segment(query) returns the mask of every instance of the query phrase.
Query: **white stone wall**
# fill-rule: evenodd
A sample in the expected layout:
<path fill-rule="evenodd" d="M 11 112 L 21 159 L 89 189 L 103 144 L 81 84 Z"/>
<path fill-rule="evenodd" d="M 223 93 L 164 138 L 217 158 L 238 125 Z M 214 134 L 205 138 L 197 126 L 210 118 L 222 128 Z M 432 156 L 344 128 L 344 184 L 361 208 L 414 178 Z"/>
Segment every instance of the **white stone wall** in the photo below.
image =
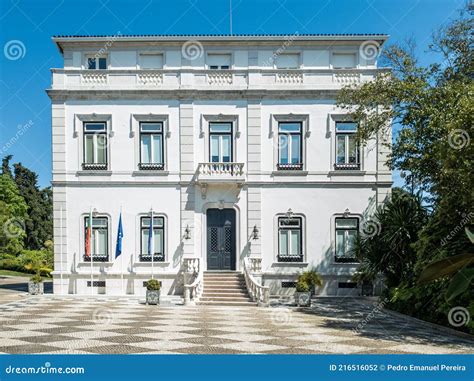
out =
<path fill-rule="evenodd" d="M 275 84 L 275 72 L 265 72 L 275 47 L 206 46 L 202 56 L 195 60 L 184 60 L 179 46 L 138 47 L 120 42 L 109 51 L 108 83 L 91 87 L 82 85 L 81 78 L 85 54 L 92 52 L 100 45 L 64 45 L 64 68 L 53 72 L 52 100 L 53 170 L 55 256 L 54 293 L 144 295 L 143 282 L 151 277 L 151 264 L 138 262 L 140 243 L 139 217 L 152 209 L 166 218 L 166 261 L 154 265 L 153 276 L 163 282 L 163 295 L 181 295 L 183 291 L 181 266 L 183 258 L 199 256 L 206 267 L 206 209 L 220 207 L 236 209 L 237 239 L 237 270 L 241 272 L 243 257 L 262 257 L 263 282 L 270 286 L 272 294 L 289 295 L 295 288 L 281 288 L 281 281 L 294 281 L 299 273 L 307 268 L 317 268 L 326 282 L 320 293 L 324 295 L 339 295 L 358 291 L 338 288 L 338 283 L 350 281 L 356 265 L 334 263 L 334 218 L 348 210 L 351 215 L 362 216 L 384 200 L 390 192 L 391 174 L 385 165 L 389 150 L 381 145 L 382 135 L 370 141 L 362 149 L 362 170 L 351 173 L 334 171 L 335 141 L 335 122 L 344 114 L 334 106 L 334 90 L 340 87 L 332 70 L 332 56 L 336 51 L 356 52 L 360 78 L 371 79 L 376 62 L 367 62 L 358 55 L 358 43 L 309 46 L 294 44 L 289 51 L 300 51 L 304 82 L 299 84 Z M 208 123 L 213 120 L 232 120 L 234 124 L 234 162 L 244 163 L 244 177 L 238 181 L 212 181 L 204 188 L 197 172 L 199 163 L 208 162 Z M 290 175 L 276 171 L 277 119 L 297 117 L 304 121 L 305 170 Z M 159 173 L 139 171 L 139 120 L 144 117 L 165 120 L 167 131 L 165 142 L 165 170 Z M 289 210 L 304 216 L 304 263 L 286 264 L 277 262 L 277 215 Z M 82 122 L 92 120 L 108 120 L 108 171 L 92 173 L 82 170 L 83 143 Z M 109 262 L 89 264 L 82 261 L 84 250 L 84 218 L 92 207 L 109 219 Z M 164 54 L 164 93 L 158 88 L 139 88 L 131 79 L 139 68 L 138 57 L 141 50 L 155 50 Z M 206 81 L 206 55 L 210 52 L 232 53 L 234 82 L 219 89 L 213 88 Z M 118 260 L 114 259 L 118 219 L 121 207 L 124 227 L 123 253 Z M 86 287 L 90 279 L 106 281 L 106 287 Z M 251 236 L 254 225 L 259 229 L 259 239 L 253 240 Z M 190 230 L 190 239 L 183 239 L 187 226 Z"/>

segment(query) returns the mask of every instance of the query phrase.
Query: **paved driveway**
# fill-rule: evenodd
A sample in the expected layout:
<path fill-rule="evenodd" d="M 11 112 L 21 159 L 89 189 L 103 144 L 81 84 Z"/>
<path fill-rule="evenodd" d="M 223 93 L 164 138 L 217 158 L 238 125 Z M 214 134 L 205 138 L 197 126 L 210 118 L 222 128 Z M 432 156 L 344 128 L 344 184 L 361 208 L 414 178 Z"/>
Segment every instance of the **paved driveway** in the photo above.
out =
<path fill-rule="evenodd" d="M 0 353 L 69 353 L 74 354 L 99 353 L 319 353 L 474 353 L 474 341 L 469 338 L 462 338 L 427 327 L 410 318 L 398 317 L 380 311 L 372 305 L 359 299 L 320 298 L 310 309 L 298 309 L 281 306 L 269 308 L 247 307 L 222 307 L 146 306 L 135 299 L 117 298 L 87 298 L 42 296 L 29 298 L 2 305 L 0 312 Z"/>

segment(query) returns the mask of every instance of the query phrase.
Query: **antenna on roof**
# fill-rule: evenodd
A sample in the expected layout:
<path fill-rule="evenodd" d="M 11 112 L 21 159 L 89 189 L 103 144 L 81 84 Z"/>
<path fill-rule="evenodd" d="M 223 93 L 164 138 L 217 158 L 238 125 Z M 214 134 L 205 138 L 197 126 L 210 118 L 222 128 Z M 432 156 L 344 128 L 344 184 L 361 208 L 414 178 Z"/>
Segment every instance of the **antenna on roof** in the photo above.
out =
<path fill-rule="evenodd" d="M 232 0 L 229 0 L 230 6 L 230 33 L 231 37 L 233 35 L 232 28 Z"/>

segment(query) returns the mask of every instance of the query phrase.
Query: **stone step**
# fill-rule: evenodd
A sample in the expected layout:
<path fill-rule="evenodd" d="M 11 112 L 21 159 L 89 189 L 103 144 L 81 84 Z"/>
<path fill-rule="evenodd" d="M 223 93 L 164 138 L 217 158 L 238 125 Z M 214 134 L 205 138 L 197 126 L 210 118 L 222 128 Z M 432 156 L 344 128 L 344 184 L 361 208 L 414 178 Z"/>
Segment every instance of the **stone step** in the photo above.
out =
<path fill-rule="evenodd" d="M 202 294 L 203 297 L 209 297 L 211 298 L 216 297 L 237 298 L 248 298 L 249 294 L 245 291 L 224 292 L 220 291 L 208 291 L 204 290 Z"/>
<path fill-rule="evenodd" d="M 244 280 L 244 277 L 242 276 L 227 276 L 217 275 L 213 275 L 211 276 L 204 276 L 204 280 L 213 280 L 217 279 L 226 280 Z"/>
<path fill-rule="evenodd" d="M 200 299 L 202 301 L 250 301 L 250 297 L 243 295 L 239 296 L 201 296 Z"/>
<path fill-rule="evenodd" d="M 257 306 L 257 302 L 247 301 L 199 301 L 195 304 L 199 305 L 214 306 L 218 307 L 221 306 L 236 306 L 234 307 L 241 306 L 250 306 L 252 307 Z"/>
<path fill-rule="evenodd" d="M 203 293 L 216 294 L 248 294 L 247 290 L 242 288 L 223 289 L 221 288 L 212 288 L 204 287 L 203 292 Z"/>

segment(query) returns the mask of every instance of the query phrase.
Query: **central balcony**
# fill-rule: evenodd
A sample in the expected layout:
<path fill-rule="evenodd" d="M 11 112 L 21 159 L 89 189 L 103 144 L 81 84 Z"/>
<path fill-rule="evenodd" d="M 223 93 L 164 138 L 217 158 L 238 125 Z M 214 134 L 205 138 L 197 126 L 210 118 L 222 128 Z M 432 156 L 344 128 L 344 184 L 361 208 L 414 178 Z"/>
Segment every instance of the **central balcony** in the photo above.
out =
<path fill-rule="evenodd" d="M 224 182 L 226 183 L 230 182 L 239 184 L 244 182 L 245 178 L 244 169 L 244 163 L 230 162 L 209 162 L 205 163 L 199 163 L 197 173 L 197 178 L 198 182 L 203 183 L 220 183 Z"/>

